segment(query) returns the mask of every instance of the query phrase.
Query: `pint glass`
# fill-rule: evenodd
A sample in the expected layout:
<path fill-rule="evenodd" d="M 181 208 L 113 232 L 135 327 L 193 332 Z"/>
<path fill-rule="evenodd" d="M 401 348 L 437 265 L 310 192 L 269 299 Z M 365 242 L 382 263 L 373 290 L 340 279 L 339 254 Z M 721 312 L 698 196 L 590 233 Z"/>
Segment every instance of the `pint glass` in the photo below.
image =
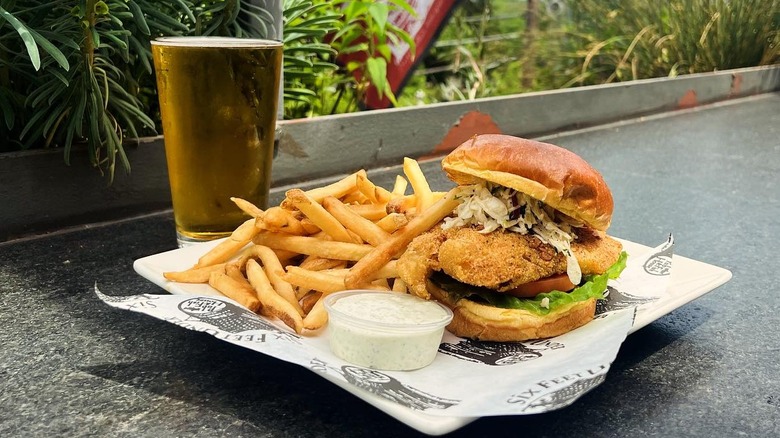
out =
<path fill-rule="evenodd" d="M 230 197 L 243 198 L 262 208 L 267 207 L 270 184 L 282 57 L 282 43 L 266 40 L 211 37 L 166 37 L 152 42 L 165 147 L 177 236 L 179 245 L 226 236 L 248 218 L 230 201 Z"/>

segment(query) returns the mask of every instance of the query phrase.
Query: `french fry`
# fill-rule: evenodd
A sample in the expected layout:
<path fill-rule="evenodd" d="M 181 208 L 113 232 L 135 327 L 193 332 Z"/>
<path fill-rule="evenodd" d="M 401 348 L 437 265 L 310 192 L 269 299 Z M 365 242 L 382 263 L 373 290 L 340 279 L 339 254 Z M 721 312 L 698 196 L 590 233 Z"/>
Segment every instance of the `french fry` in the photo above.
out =
<path fill-rule="evenodd" d="M 395 278 L 394 283 L 393 281 L 392 291 L 396 292 L 405 293 L 409 290 L 408 289 L 406 283 L 400 278 Z"/>
<path fill-rule="evenodd" d="M 295 292 L 291 284 L 285 281 L 283 278 L 285 271 L 279 259 L 273 250 L 264 246 L 254 246 L 255 252 L 259 257 L 262 262 L 265 272 L 275 291 L 284 299 L 302 316 L 304 315 L 296 296 Z"/>
<path fill-rule="evenodd" d="M 333 269 L 342 268 L 346 266 L 346 261 L 342 260 L 330 259 L 314 256 L 307 256 L 299 265 L 299 267 L 305 269 L 313 271 L 319 271 L 329 269 Z"/>
<path fill-rule="evenodd" d="M 225 274 L 232 279 L 246 287 L 251 287 L 249 282 L 242 272 L 240 267 L 235 263 L 230 263 L 225 265 Z"/>
<path fill-rule="evenodd" d="M 290 189 L 281 205 L 264 210 L 242 198 L 230 198 L 243 212 L 252 217 L 235 229 L 229 237 L 202 256 L 192 268 L 163 274 L 171 282 L 205 283 L 254 312 L 279 318 L 297 333 L 321 328 L 328 322 L 323 300 L 329 294 L 351 288 L 406 292 L 408 287 L 398 276 L 395 260 L 412 239 L 434 225 L 455 208 L 454 192 L 432 192 L 428 183 L 417 162 L 407 158 L 404 162 L 404 176 L 398 175 L 391 191 L 374 184 L 363 170 L 353 173 L 330 185 L 309 190 Z M 414 194 L 405 195 L 410 184 Z"/>
<path fill-rule="evenodd" d="M 298 235 L 305 235 L 309 234 L 297 218 L 295 218 L 291 212 L 280 207 L 272 207 L 267 210 L 263 216 L 262 221 L 265 229 L 272 231 L 282 232 L 287 234 Z"/>
<path fill-rule="evenodd" d="M 455 188 L 440 200 L 411 220 L 407 225 L 400 229 L 387 240 L 375 248 L 352 267 L 345 278 L 345 286 L 350 289 L 355 289 L 369 282 L 373 275 L 377 271 L 407 246 L 413 238 L 426 231 L 452 212 L 457 207 L 458 202 L 455 198 Z"/>
<path fill-rule="evenodd" d="M 321 202 L 326 196 L 332 196 L 340 198 L 356 190 L 356 179 L 359 174 L 366 175 L 365 170 L 360 170 L 330 185 L 317 188 L 306 191 L 307 195 L 316 202 Z M 290 210 L 294 209 L 292 203 L 289 199 L 285 199 L 282 203 L 280 207 Z"/>
<path fill-rule="evenodd" d="M 289 216 L 289 212 L 285 210 L 280 207 L 271 207 L 265 211 L 263 221 L 268 229 L 273 230 L 279 230 L 287 225 L 287 223 Z"/>
<path fill-rule="evenodd" d="M 255 218 L 246 221 L 232 232 L 230 236 L 216 246 L 200 257 L 195 267 L 203 267 L 212 265 L 222 263 L 228 260 L 242 248 L 250 242 L 254 236 L 258 231 L 254 225 Z"/>
<path fill-rule="evenodd" d="M 235 261 L 231 263 L 236 265 L 243 271 L 248 260 L 253 258 L 256 259 L 260 259 L 260 253 L 257 249 L 259 245 L 250 245 L 243 249 L 238 255 Z M 290 264 L 293 258 L 300 256 L 301 254 L 290 251 L 275 249 L 271 249 L 281 265 Z"/>
<path fill-rule="evenodd" d="M 296 286 L 325 293 L 330 293 L 345 290 L 344 276 L 332 275 L 318 271 L 311 271 L 293 266 L 288 266 L 286 274 L 283 276 L 284 280 Z"/>
<path fill-rule="evenodd" d="M 375 204 L 380 203 L 377 199 L 376 186 L 370 181 L 366 175 L 358 175 L 356 179 L 356 187 L 358 191 L 364 195 L 367 199 L 369 203 Z"/>
<path fill-rule="evenodd" d="M 297 189 L 293 189 L 286 192 L 287 199 L 319 228 L 335 240 L 342 242 L 354 242 L 352 236 L 347 232 L 346 228 L 321 205 L 305 194 L 302 190 Z"/>
<path fill-rule="evenodd" d="M 432 193 L 428 183 L 417 161 L 410 158 L 404 158 L 403 169 L 404 173 L 412 186 L 417 201 L 416 206 L 418 212 L 426 209 L 433 204 Z"/>
<path fill-rule="evenodd" d="M 252 288 L 248 288 L 244 285 L 233 279 L 223 272 L 216 271 L 211 273 L 208 281 L 209 285 L 227 297 L 232 299 L 253 312 L 259 312 L 261 304 L 257 297 L 255 292 Z"/>
<path fill-rule="evenodd" d="M 394 278 L 398 277 L 398 273 L 397 269 L 396 260 L 392 260 L 375 272 L 370 279 L 371 280 Z M 337 268 L 335 269 L 329 269 L 320 271 L 320 272 L 331 275 L 344 277 L 349 271 L 349 269 L 343 268 Z"/>
<path fill-rule="evenodd" d="M 249 290 L 254 290 L 252 286 L 248 280 L 244 275 L 241 268 L 236 262 L 232 263 L 225 264 L 225 274 L 233 280 L 238 283 L 243 287 Z M 268 309 L 263 306 L 261 300 L 261 306 L 255 311 L 265 316 L 272 316 Z"/>
<path fill-rule="evenodd" d="M 384 204 L 393 198 L 393 194 L 391 192 L 380 186 L 375 186 L 375 189 L 377 194 L 377 198 L 378 204 Z"/>
<path fill-rule="evenodd" d="M 389 283 L 386 278 L 380 278 L 371 282 L 371 285 L 377 288 L 377 290 L 391 291 L 391 289 Z"/>
<path fill-rule="evenodd" d="M 212 272 L 224 271 L 225 263 L 218 264 L 199 268 L 191 268 L 187 270 L 174 272 L 164 272 L 163 274 L 166 280 L 184 283 L 206 283 L 209 281 L 209 277 Z"/>
<path fill-rule="evenodd" d="M 306 314 L 309 314 L 312 308 L 316 303 L 322 296 L 322 292 L 312 291 L 301 298 L 301 303 L 300 301 L 301 306 Z"/>
<path fill-rule="evenodd" d="M 312 291 L 312 290 L 300 287 L 295 287 L 296 293 L 296 297 L 300 298 L 299 299 L 299 302 L 301 306 L 304 311 L 304 317 L 306 313 L 307 314 L 310 309 L 310 306 L 307 311 L 307 309 L 304 305 L 302 299 L 314 292 L 318 292 L 316 291 Z"/>
<path fill-rule="evenodd" d="M 340 201 L 333 197 L 326 197 L 323 201 L 323 205 L 325 209 L 345 227 L 356 234 L 363 240 L 375 246 L 379 244 L 390 237 L 390 234 L 385 231 L 369 220 L 364 218 L 350 209 Z"/>
<path fill-rule="evenodd" d="M 307 235 L 310 235 L 315 234 L 323 230 L 321 230 L 321 229 L 314 224 L 311 220 L 307 218 L 300 219 L 300 223 L 304 230 Z"/>
<path fill-rule="evenodd" d="M 433 202 L 436 202 L 446 196 L 447 192 L 435 191 L 437 192 L 432 192 L 432 198 Z"/>
<path fill-rule="evenodd" d="M 417 207 L 419 197 L 416 194 L 410 195 L 400 196 L 393 199 L 386 204 L 386 211 L 388 214 L 395 213 L 408 213 Z"/>
<path fill-rule="evenodd" d="M 260 218 L 264 215 L 264 211 L 256 206 L 250 202 L 241 198 L 234 197 L 230 197 L 230 199 L 241 210 L 248 215 L 256 218 Z"/>
<path fill-rule="evenodd" d="M 317 330 L 321 328 L 327 323 L 328 319 L 327 311 L 324 307 L 324 295 L 322 295 L 316 302 L 303 320 L 303 325 L 306 330 Z"/>
<path fill-rule="evenodd" d="M 376 278 L 381 278 L 385 279 L 398 277 L 397 263 L 394 259 L 388 262 L 378 270 L 376 272 L 374 276 Z"/>
<path fill-rule="evenodd" d="M 267 246 L 276 250 L 278 249 L 295 252 L 301 254 L 313 255 L 325 258 L 354 261 L 359 260 L 374 248 L 370 245 L 331 241 L 326 240 L 314 237 L 302 236 L 284 235 L 265 232 L 257 233 L 254 239 L 254 244 Z"/>
<path fill-rule="evenodd" d="M 301 313 L 291 304 L 274 290 L 268 277 L 263 269 L 254 259 L 250 259 L 247 263 L 246 268 L 249 281 L 256 292 L 264 310 L 283 321 L 289 327 L 299 334 L 303 331 L 303 321 Z"/>
<path fill-rule="evenodd" d="M 408 181 L 403 177 L 397 174 L 392 193 L 393 197 L 404 196 L 408 185 Z"/>
<path fill-rule="evenodd" d="M 249 259 L 260 257 L 256 253 L 256 245 L 252 245 L 243 249 L 238 255 L 236 260 L 231 263 L 236 265 L 243 270 L 246 264 Z"/>
<path fill-rule="evenodd" d="M 332 293 L 346 290 L 344 283 L 344 273 L 334 275 L 321 271 L 311 271 L 293 266 L 287 266 L 287 272 L 283 278 L 288 282 L 304 289 L 321 292 L 326 295 Z M 369 289 L 386 290 L 380 286 L 366 284 L 364 288 Z"/>
<path fill-rule="evenodd" d="M 357 188 L 372 204 L 383 204 L 388 202 L 392 197 L 391 193 L 385 189 L 375 185 L 370 181 L 366 175 L 357 175 L 356 182 Z"/>
<path fill-rule="evenodd" d="M 295 252 L 279 249 L 273 249 L 273 250 L 277 257 L 283 265 L 291 263 L 291 259 L 299 256 L 300 254 Z"/>
<path fill-rule="evenodd" d="M 346 206 L 362 217 L 371 220 L 378 220 L 384 217 L 388 214 L 385 205 L 381 204 L 351 204 Z M 341 201 L 346 204 L 348 203 Z"/>
<path fill-rule="evenodd" d="M 347 231 L 351 237 L 354 244 L 355 243 L 361 244 L 364 243 L 368 243 L 362 239 L 359 235 L 355 233 L 351 230 L 347 229 Z"/>
<path fill-rule="evenodd" d="M 355 191 L 341 198 L 342 202 L 346 204 L 357 205 L 371 205 L 370 199 L 365 196 L 361 191 Z"/>
<path fill-rule="evenodd" d="M 408 223 L 408 219 L 406 215 L 401 213 L 391 213 L 376 222 L 377 226 L 382 229 L 386 232 L 391 234 Z"/>

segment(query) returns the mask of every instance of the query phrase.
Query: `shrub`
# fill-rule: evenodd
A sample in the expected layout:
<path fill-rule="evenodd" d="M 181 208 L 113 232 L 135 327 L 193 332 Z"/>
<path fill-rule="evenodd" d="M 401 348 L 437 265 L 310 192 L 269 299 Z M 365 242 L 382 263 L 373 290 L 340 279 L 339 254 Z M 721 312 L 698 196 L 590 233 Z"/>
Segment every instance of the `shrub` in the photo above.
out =
<path fill-rule="evenodd" d="M 571 3 L 572 17 L 569 37 L 564 44 L 569 49 L 561 51 L 580 60 L 579 71 L 561 86 L 605 83 L 615 81 L 679 75 L 769 64 L 780 61 L 780 0 L 679 0 L 651 2 L 640 0 L 617 1 L 581 0 Z"/>
<path fill-rule="evenodd" d="M 473 98 L 656 77 L 673 77 L 677 75 L 770 64 L 780 61 L 780 0 L 610 0 L 542 1 L 538 9 L 538 31 L 530 46 L 525 38 L 524 4 L 510 0 L 473 0 L 464 2 L 442 33 L 442 38 L 457 43 L 433 49 L 419 70 L 426 70 L 423 80 L 419 75 L 410 80 L 410 86 L 399 95 L 399 102 L 406 105 Z M 528 73 L 525 68 L 532 68 L 532 81 L 524 86 L 522 80 Z M 566 6 L 555 10 L 550 7 L 553 3 Z"/>
<path fill-rule="evenodd" d="M 158 120 L 156 89 L 151 60 L 150 39 L 165 35 L 212 35 L 263 38 L 277 33 L 272 28 L 274 21 L 269 12 L 247 1 L 235 0 L 85 0 L 70 2 L 47 0 L 0 0 L 0 148 L 0 152 L 32 147 L 62 147 L 67 164 L 72 146 L 86 146 L 92 165 L 112 180 L 117 165 L 129 172 L 130 165 L 125 154 L 125 140 L 155 133 Z M 289 113 L 294 114 L 315 95 L 310 90 L 320 73 L 336 68 L 329 60 L 336 52 L 321 40 L 338 26 L 340 16 L 325 1 L 285 0 L 285 21 L 288 27 L 285 37 L 285 98 L 290 102 Z"/>

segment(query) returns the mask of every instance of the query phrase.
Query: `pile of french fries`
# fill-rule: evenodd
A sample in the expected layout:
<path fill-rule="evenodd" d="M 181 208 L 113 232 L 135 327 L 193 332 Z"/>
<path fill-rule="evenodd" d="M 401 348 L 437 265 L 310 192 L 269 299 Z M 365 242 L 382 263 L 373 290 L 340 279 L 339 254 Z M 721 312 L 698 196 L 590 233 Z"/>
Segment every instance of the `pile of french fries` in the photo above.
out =
<path fill-rule="evenodd" d="M 395 259 L 400 256 L 413 238 L 428 230 L 452 212 L 457 205 L 453 192 L 433 192 L 417 161 L 405 158 L 403 168 L 404 176 L 398 175 L 391 191 L 373 184 L 363 169 L 329 185 L 306 191 L 290 189 L 280 205 L 263 210 L 243 199 L 231 198 L 238 207 L 252 218 L 243 223 L 226 239 L 204 254 L 192 268 L 184 271 L 163 273 L 167 280 L 179 282 L 205 283 L 254 312 L 270 318 L 278 318 L 297 333 L 320 330 L 328 321 L 322 298 L 332 293 L 352 289 L 375 289 L 406 293 L 406 285 L 398 276 Z M 414 193 L 406 195 L 409 184 Z"/>

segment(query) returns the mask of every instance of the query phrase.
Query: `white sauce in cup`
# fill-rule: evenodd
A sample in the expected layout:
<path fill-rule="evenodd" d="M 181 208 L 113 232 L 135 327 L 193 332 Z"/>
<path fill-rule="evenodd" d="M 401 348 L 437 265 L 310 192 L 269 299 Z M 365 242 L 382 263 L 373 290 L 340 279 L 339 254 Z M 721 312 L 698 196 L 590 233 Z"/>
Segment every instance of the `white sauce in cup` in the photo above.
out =
<path fill-rule="evenodd" d="M 331 349 L 339 357 L 354 364 L 371 368 L 385 370 L 411 370 L 421 368 L 431 363 L 435 358 L 445 327 L 452 320 L 452 311 L 437 302 L 424 300 L 411 295 L 399 293 L 370 291 L 348 291 L 330 295 L 324 300 L 329 316 L 328 332 Z"/>

